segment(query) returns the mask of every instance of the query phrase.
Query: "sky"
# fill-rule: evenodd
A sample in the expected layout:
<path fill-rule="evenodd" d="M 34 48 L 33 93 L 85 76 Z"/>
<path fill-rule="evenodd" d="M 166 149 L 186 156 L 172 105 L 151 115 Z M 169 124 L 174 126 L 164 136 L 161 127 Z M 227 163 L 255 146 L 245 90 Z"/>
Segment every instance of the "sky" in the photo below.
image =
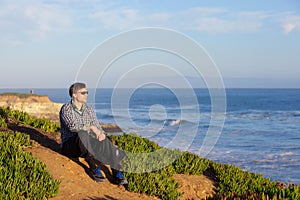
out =
<path fill-rule="evenodd" d="M 102 43 L 110 38 L 128 31 L 148 27 L 156 27 L 175 31 L 188 37 L 202 46 L 215 64 L 226 87 L 275 88 L 300 88 L 300 1 L 296 0 L 192 0 L 184 1 L 166 0 L 162 1 L 154 0 L 149 1 L 133 0 L 128 1 L 118 0 L 26 0 L 0 0 L 0 88 L 67 88 L 75 80 L 82 65 L 93 50 Z M 171 78 L 157 71 L 146 74 L 153 77 L 156 82 L 158 77 Z M 177 70 L 187 71 L 183 63 Z M 108 77 L 118 71 L 117 65 Z M 193 78 L 193 74 L 187 72 L 187 76 Z M 136 57 L 143 58 L 142 54 L 137 54 Z M 174 60 L 167 55 L 163 58 Z M 143 78 L 143 74 L 139 74 L 139 78 Z M 175 64 L 170 60 L 169 65 Z"/>

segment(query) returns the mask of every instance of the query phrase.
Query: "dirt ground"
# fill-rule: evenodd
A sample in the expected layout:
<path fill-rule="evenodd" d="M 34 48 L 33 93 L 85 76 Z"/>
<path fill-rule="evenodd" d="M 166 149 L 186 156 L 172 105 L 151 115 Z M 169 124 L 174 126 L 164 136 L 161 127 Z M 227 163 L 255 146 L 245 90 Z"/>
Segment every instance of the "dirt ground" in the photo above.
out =
<path fill-rule="evenodd" d="M 68 200 L 70 199 L 75 200 L 79 199 L 98 200 L 110 200 L 125 199 L 136 200 L 141 199 L 145 200 L 158 199 L 157 197 L 153 197 L 142 194 L 130 192 L 126 190 L 125 186 L 120 186 L 112 184 L 109 168 L 103 167 L 102 169 L 107 178 L 106 182 L 100 183 L 94 182 L 88 174 L 87 165 L 82 159 L 76 160 L 72 160 L 64 156 L 59 153 L 60 141 L 59 133 L 52 133 L 50 134 L 28 126 L 22 125 L 8 127 L 10 130 L 23 132 L 28 134 L 35 143 L 34 147 L 26 149 L 29 151 L 36 157 L 46 164 L 47 168 L 52 176 L 57 180 L 61 181 L 58 194 L 57 196 L 50 199 L 57 200 Z M 207 176 L 196 176 L 177 174 L 173 178 L 178 181 L 181 186 L 179 190 L 185 194 L 179 199 L 205 199 L 206 197 L 214 194 L 215 184 L 213 180 Z"/>

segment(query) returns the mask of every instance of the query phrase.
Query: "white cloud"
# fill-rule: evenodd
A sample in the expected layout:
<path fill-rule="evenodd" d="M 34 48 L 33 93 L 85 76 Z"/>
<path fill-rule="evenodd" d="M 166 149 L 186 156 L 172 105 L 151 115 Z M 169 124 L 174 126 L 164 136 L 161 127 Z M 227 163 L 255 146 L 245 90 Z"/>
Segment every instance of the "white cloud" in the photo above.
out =
<path fill-rule="evenodd" d="M 291 23 L 286 23 L 282 25 L 282 26 L 284 33 L 288 34 L 289 32 L 293 31 L 296 27 L 296 25 Z"/>
<path fill-rule="evenodd" d="M 117 30 L 121 30 L 130 29 L 143 26 L 164 26 L 168 25 L 170 17 L 171 16 L 167 13 L 144 13 L 139 10 L 135 9 L 127 8 L 118 8 L 110 9 L 100 8 L 102 9 L 98 9 L 95 13 L 90 14 L 90 19 L 94 20 L 97 22 L 102 24 L 104 28 L 109 29 Z"/>
<path fill-rule="evenodd" d="M 54 34 L 67 31 L 71 32 L 76 31 L 98 31 L 104 29 L 117 31 L 130 29 L 139 27 L 152 26 L 176 29 L 182 31 L 189 30 L 201 32 L 215 33 L 236 32 L 252 32 L 261 30 L 272 23 L 279 24 L 281 29 L 287 34 L 300 29 L 300 17 L 291 13 L 277 13 L 265 11 L 235 11 L 219 7 L 194 7 L 186 9 L 170 11 L 156 10 L 157 11 L 142 10 L 136 7 L 120 5 L 115 2 L 96 0 L 84 0 L 83 2 L 78 0 L 61 0 L 51 1 L 29 0 L 24 1 L 12 0 L 1 1 L 0 14 L 0 32 L 1 36 L 0 43 L 14 44 L 16 45 L 28 40 L 39 39 L 44 39 Z"/>
<path fill-rule="evenodd" d="M 204 8 L 198 7 L 200 8 L 194 8 L 184 11 L 180 13 L 180 18 L 184 19 L 184 21 L 188 23 L 183 23 L 181 28 L 199 31 L 202 32 L 212 32 L 216 33 L 233 32 L 237 31 L 241 32 L 258 31 L 263 25 L 264 19 L 268 18 L 269 14 L 266 12 L 260 11 L 236 12 L 229 10 L 221 8 Z"/>
<path fill-rule="evenodd" d="M 285 14 L 284 17 L 283 15 L 279 21 L 279 22 L 281 25 L 282 29 L 285 34 L 289 34 L 291 32 L 296 31 L 300 31 L 300 16 L 292 14 Z"/>
<path fill-rule="evenodd" d="M 157 26 L 182 30 L 192 30 L 204 32 L 215 32 L 220 33 L 234 31 L 257 31 L 263 24 L 263 20 L 268 17 L 268 13 L 264 12 L 233 12 L 224 8 L 204 7 L 197 7 L 179 11 L 167 12 L 161 12 L 147 13 L 149 12 L 139 10 L 119 7 L 110 7 L 108 10 L 102 7 L 90 16 L 92 17 L 90 18 L 102 24 L 107 29 L 124 30 L 144 26 Z"/>
<path fill-rule="evenodd" d="M 236 31 L 257 31 L 262 25 L 261 19 L 257 18 L 257 16 L 253 17 L 246 17 L 242 15 L 239 13 L 223 13 L 223 18 L 219 15 L 209 16 L 201 16 L 197 18 L 190 22 L 189 26 L 193 29 L 195 30 L 207 32 L 216 32 L 218 33 Z"/>
<path fill-rule="evenodd" d="M 89 15 L 92 20 L 96 20 L 99 22 L 107 29 L 115 29 L 120 30 L 125 29 L 134 25 L 135 24 L 139 24 L 139 19 L 137 18 L 138 14 L 138 11 L 133 9 L 123 9 L 119 10 L 108 10 L 110 11 L 102 10 L 98 11 Z"/>
<path fill-rule="evenodd" d="M 90 19 L 97 23 L 102 25 L 104 28 L 112 30 L 123 30 L 146 26 L 153 26 L 171 28 L 181 30 L 190 30 L 202 32 L 216 33 L 237 32 L 254 32 L 268 29 L 272 26 L 276 25 L 277 28 L 283 29 L 284 33 L 288 33 L 299 29 L 300 25 L 300 17 L 287 12 L 273 12 L 265 10 L 259 11 L 235 11 L 219 7 L 195 7 L 173 11 L 163 11 L 151 12 L 144 10 L 135 9 L 128 7 L 124 7 L 115 4 L 115 5 L 106 7 L 102 6 L 97 8 L 94 13 L 90 15 Z M 280 27 L 278 27 L 278 22 L 280 22 Z"/>
<path fill-rule="evenodd" d="M 23 41 L 35 39 L 41 39 L 45 38 L 49 35 L 58 32 L 66 30 L 73 20 L 68 16 L 67 11 L 63 8 L 54 4 L 46 4 L 40 1 L 36 0 L 27 1 L 3 1 L 0 10 L 0 29 L 2 42 L 11 43 L 12 40 L 14 44 L 19 44 Z"/>

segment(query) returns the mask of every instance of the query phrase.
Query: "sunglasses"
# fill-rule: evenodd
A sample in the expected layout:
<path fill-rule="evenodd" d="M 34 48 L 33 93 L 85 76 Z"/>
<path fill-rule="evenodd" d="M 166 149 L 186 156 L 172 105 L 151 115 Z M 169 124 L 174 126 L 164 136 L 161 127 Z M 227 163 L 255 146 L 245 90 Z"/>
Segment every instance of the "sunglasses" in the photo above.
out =
<path fill-rule="evenodd" d="M 88 91 L 84 91 L 82 92 L 78 92 L 82 95 L 88 94 Z"/>

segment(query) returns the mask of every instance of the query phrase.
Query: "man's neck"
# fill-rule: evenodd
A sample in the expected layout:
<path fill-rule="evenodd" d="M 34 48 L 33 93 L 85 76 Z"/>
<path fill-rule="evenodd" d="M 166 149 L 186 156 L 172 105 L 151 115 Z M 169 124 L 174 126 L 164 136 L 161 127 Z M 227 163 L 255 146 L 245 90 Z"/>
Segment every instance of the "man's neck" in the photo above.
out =
<path fill-rule="evenodd" d="M 78 102 L 73 100 L 72 102 L 78 110 L 81 110 L 83 103 Z"/>

